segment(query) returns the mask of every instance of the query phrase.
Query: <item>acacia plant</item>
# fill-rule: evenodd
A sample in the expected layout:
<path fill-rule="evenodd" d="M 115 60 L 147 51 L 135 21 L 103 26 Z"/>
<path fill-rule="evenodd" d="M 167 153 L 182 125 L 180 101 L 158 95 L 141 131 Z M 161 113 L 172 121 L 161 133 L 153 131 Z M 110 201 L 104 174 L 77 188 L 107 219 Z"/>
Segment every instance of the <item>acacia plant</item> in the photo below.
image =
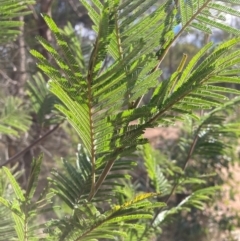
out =
<path fill-rule="evenodd" d="M 2 167 L 1 176 L 8 176 L 1 187 L 0 208 L 1 221 L 0 240 L 147 240 L 160 237 L 161 229 L 178 211 L 192 207 L 203 208 L 205 201 L 215 194 L 217 187 L 207 187 L 195 190 L 175 207 L 167 208 L 172 195 L 186 185 L 204 182 L 200 177 L 187 177 L 186 172 L 189 161 L 195 153 L 207 157 L 215 155 L 223 155 L 228 147 L 225 143 L 227 137 L 237 137 L 233 123 L 226 124 L 226 118 L 221 113 L 239 103 L 239 91 L 226 87 L 222 87 L 222 83 L 240 83 L 239 72 L 240 52 L 238 48 L 240 31 L 224 22 L 224 14 L 240 17 L 240 12 L 231 5 L 239 5 L 239 0 L 181 0 L 177 1 L 167 0 L 163 2 L 156 0 L 145 1 L 139 0 L 81 0 L 93 22 L 93 29 L 96 34 L 96 39 L 89 53 L 85 53 L 70 24 L 62 30 L 58 28 L 53 19 L 46 15 L 42 16 L 55 37 L 56 44 L 52 45 L 40 36 L 36 39 L 52 57 L 54 62 L 47 60 L 39 51 L 31 50 L 31 54 L 35 57 L 39 68 L 49 79 L 46 87 L 41 74 L 34 76 L 35 81 L 28 84 L 28 92 L 34 109 L 40 117 L 54 110 L 54 123 L 60 124 L 64 117 L 73 127 L 79 136 L 79 146 L 75 166 L 65 159 L 63 163 L 65 172 L 53 170 L 47 187 L 39 197 L 34 197 L 41 163 L 41 157 L 33 160 L 31 172 L 26 190 L 22 189 L 8 167 Z M 177 167 L 169 159 L 169 165 L 159 163 L 154 159 L 151 149 L 143 135 L 146 129 L 173 124 L 177 121 L 189 123 L 185 120 L 195 121 L 196 125 L 192 138 L 184 147 L 183 166 Z M 167 79 L 160 81 L 161 72 L 161 64 L 170 49 L 181 34 L 194 29 L 210 35 L 215 28 L 225 31 L 236 37 L 217 45 L 208 42 L 189 62 L 185 53 L 175 72 Z M 146 171 L 152 184 L 151 192 L 146 192 L 141 188 L 134 191 L 127 186 L 132 184 L 126 180 L 134 169 L 137 159 L 134 153 L 143 153 Z M 72 211 L 40 225 L 38 216 L 44 212 L 53 210 L 54 206 L 50 201 L 58 196 L 61 205 L 66 204 Z M 18 6 L 17 1 L 12 1 L 12 6 L 8 7 L 9 1 L 0 1 L 8 18 L 13 18 L 8 9 Z M 21 126 L 5 122 L 1 132 L 8 134 L 9 126 L 14 130 Z M 147 93 L 150 97 L 149 101 L 143 104 L 142 99 Z M 166 171 L 172 173 L 173 179 L 168 179 Z M 3 22 L 8 30 L 12 23 Z M 236 98 L 229 99 L 229 93 Z M 12 213 L 12 217 L 7 214 Z"/>

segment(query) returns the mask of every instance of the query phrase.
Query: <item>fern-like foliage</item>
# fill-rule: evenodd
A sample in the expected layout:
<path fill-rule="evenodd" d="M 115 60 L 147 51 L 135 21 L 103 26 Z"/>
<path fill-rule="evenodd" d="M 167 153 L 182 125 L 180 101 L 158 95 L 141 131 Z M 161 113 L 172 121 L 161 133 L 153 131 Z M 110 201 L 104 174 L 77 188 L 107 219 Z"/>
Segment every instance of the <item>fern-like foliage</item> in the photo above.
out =
<path fill-rule="evenodd" d="M 14 223 L 12 219 L 11 210 L 9 210 L 6 206 L 2 205 L 0 205 L 0 218 L 1 216 L 0 223 L 0 240 L 3 241 L 7 240 L 11 240 L 14 238 L 16 238 L 16 233 L 14 227 Z M 9 185 L 10 184 L 8 180 L 5 177 L 4 172 L 1 168 L 0 173 L 0 197 L 2 197 L 6 199 L 12 199 L 13 197 L 13 191 Z M 14 173 L 13 176 L 17 179 L 21 174 L 20 172 L 16 172 L 17 164 L 10 169 L 12 174 L 13 173 Z"/>
<path fill-rule="evenodd" d="M 8 168 L 3 167 L 3 171 L 12 188 L 14 192 L 14 196 L 10 197 L 0 196 L 0 205 L 1 209 L 10 211 L 12 215 L 12 219 L 8 221 L 11 224 L 14 222 L 14 226 L 15 232 L 10 234 L 14 237 L 18 237 L 15 239 L 10 239 L 10 235 L 7 240 L 17 240 L 21 241 L 32 240 L 38 240 L 42 237 L 44 237 L 41 229 L 44 227 L 43 224 L 37 224 L 37 216 L 43 213 L 48 211 L 53 210 L 53 207 L 48 205 L 50 201 L 52 195 L 45 190 L 35 201 L 33 197 L 35 193 L 39 175 L 41 163 L 41 156 L 39 159 L 35 159 L 32 164 L 32 168 L 28 182 L 28 185 L 25 191 L 21 189 L 16 179 Z M 3 227 L 3 233 L 8 231 L 6 224 Z M 12 225 L 10 225 L 10 230 Z"/>
<path fill-rule="evenodd" d="M 175 190 L 180 193 L 187 185 L 201 184 L 205 184 L 207 182 L 199 177 L 191 178 L 184 174 L 184 170 L 176 163 L 171 160 L 167 160 L 164 156 L 160 156 L 158 152 L 149 145 L 145 145 L 143 149 L 143 161 L 145 165 L 148 179 L 150 183 L 153 190 L 157 189 L 162 191 L 159 197 L 163 200 L 169 204 L 169 201 L 172 195 L 174 195 Z M 128 240 L 149 240 L 157 237 L 161 237 L 161 234 L 164 227 L 173 221 L 177 214 L 181 213 L 181 211 L 189 211 L 193 208 L 201 209 L 205 207 L 205 203 L 216 191 L 218 187 L 205 188 L 207 189 L 201 188 L 195 190 L 182 201 L 182 202 L 175 206 L 171 206 L 158 209 L 155 214 L 154 218 L 150 224 L 147 222 L 144 230 L 136 230 L 128 233 L 132 236 Z M 176 186 L 176 182 L 178 183 Z"/>
<path fill-rule="evenodd" d="M 127 201 L 121 205 L 116 205 L 110 210 L 102 213 L 91 203 L 87 202 L 80 205 L 75 205 L 74 209 L 73 218 L 70 219 L 66 218 L 60 221 L 52 221 L 50 224 L 50 228 L 55 226 L 59 227 L 54 229 L 50 233 L 52 240 L 92 240 L 104 238 L 110 240 L 114 240 L 118 237 L 127 237 L 126 230 L 135 226 L 131 222 L 140 219 L 151 219 L 152 217 L 151 211 L 155 208 L 165 206 L 165 204 L 160 202 L 156 203 L 152 203 L 146 199 L 152 198 L 158 194 L 152 193 L 145 193 L 137 196 L 132 200 Z M 116 224 L 120 228 L 116 229 Z M 139 223 L 138 227 L 139 229 L 141 225 Z"/>
<path fill-rule="evenodd" d="M 5 59 L 6 50 L 5 45 L 16 39 L 16 38 L 20 33 L 19 27 L 25 24 L 21 21 L 16 20 L 19 16 L 23 16 L 30 13 L 27 10 L 27 4 L 32 4 L 35 2 L 32 0 L 27 0 L 21 1 L 15 0 L 11 1 L 5 0 L 0 0 L 0 27 L 0 47 L 1 45 L 0 55 L 1 61 Z M 2 100 L 0 106 L 0 133 L 18 136 L 20 131 L 25 131 L 29 128 L 30 124 L 30 117 L 27 112 L 23 107 L 23 104 L 21 100 L 15 97 L 10 97 L 4 98 L 1 93 Z"/>
<path fill-rule="evenodd" d="M 11 135 L 18 136 L 20 132 L 23 132 L 27 131 L 31 123 L 30 116 L 28 112 L 24 107 L 23 102 L 22 100 L 16 97 L 5 97 L 7 98 L 3 98 L 3 103 L 0 104 L 1 108 L 0 113 L 0 133 L 5 134 Z"/>
<path fill-rule="evenodd" d="M 71 51 L 74 55 L 74 57 L 77 62 L 79 69 L 80 67 L 80 72 L 84 75 L 86 75 L 86 66 L 88 65 L 89 55 L 90 51 L 91 51 L 92 47 L 91 45 L 87 43 L 79 44 L 81 37 L 76 34 L 71 24 L 69 23 L 65 26 L 62 32 L 62 33 L 67 40 L 68 42 L 68 46 L 70 47 Z"/>
<path fill-rule="evenodd" d="M 181 165 L 186 166 L 189 159 L 201 159 L 206 161 L 218 157 L 223 157 L 232 158 L 233 149 L 236 143 L 239 136 L 239 121 L 229 121 L 228 118 L 229 115 L 233 115 L 234 107 L 239 104 L 239 97 L 235 97 L 235 98 L 226 102 L 221 106 L 210 111 L 200 116 L 198 120 L 194 119 L 189 122 L 189 127 L 191 127 L 191 130 L 187 131 L 187 135 L 179 140 L 177 151 L 178 154 L 175 158 L 183 160 Z M 193 176 L 197 173 L 193 170 L 195 169 L 191 170 Z M 218 165 L 221 165 L 221 162 L 218 162 Z M 194 170 L 197 171 L 197 168 Z"/>
<path fill-rule="evenodd" d="M 166 157 L 160 155 L 148 145 L 145 145 L 143 149 L 143 158 L 147 173 L 147 177 L 145 181 L 149 181 L 152 191 L 159 189 L 165 191 L 159 196 L 169 204 L 171 197 L 177 194 L 186 196 L 177 206 L 158 210 L 151 224 L 147 225 L 144 232 L 135 230 L 134 235 L 135 238 L 129 240 L 148 240 L 161 234 L 163 227 L 174 221 L 179 213 L 184 210 L 190 212 L 195 209 L 205 209 L 206 203 L 217 190 L 220 191 L 220 187 L 216 184 L 222 184 L 217 177 L 219 169 L 214 166 L 215 164 L 220 167 L 228 167 L 229 163 L 229 157 L 231 160 L 233 148 L 233 142 L 237 143 L 237 139 L 239 136 L 239 122 L 228 121 L 228 116 L 232 115 L 235 106 L 239 104 L 240 97 L 236 97 L 210 112 L 198 115 L 198 119 L 190 119 L 189 124 L 190 134 L 177 141 L 178 147 L 174 152 L 178 153 L 174 157 L 178 161 L 166 160 Z M 222 163 L 221 159 L 228 158 L 228 164 Z M 212 183 L 210 187 L 209 180 L 211 177 Z M 213 158 L 219 158 L 214 162 Z M 203 167 L 205 162 L 207 167 Z M 205 173 L 206 169 L 210 172 Z M 188 123 L 186 119 L 184 123 Z M 194 123 L 191 126 L 190 122 Z M 184 126 L 184 131 L 187 131 Z M 184 223 L 184 216 L 182 218 Z"/>
<path fill-rule="evenodd" d="M 158 79 L 161 73 L 158 68 L 168 49 L 176 37 L 172 28 L 177 24 L 177 9 L 171 7 L 172 1 L 168 1 L 164 4 L 159 6 L 156 1 L 107 1 L 103 4 L 96 0 L 91 2 L 82 1 L 94 23 L 94 28 L 97 33 L 96 40 L 87 66 L 84 71 L 82 61 L 79 62 L 80 50 L 76 49 L 77 54 L 72 50 L 62 32 L 50 17 L 44 16 L 45 21 L 56 37 L 59 50 L 58 51 L 42 38 L 38 39 L 44 48 L 52 55 L 61 71 L 56 70 L 55 65 L 50 65 L 44 57 L 36 51 L 31 52 L 39 61 L 38 66 L 50 77 L 49 86 L 50 90 L 65 104 L 55 106 L 61 111 L 76 130 L 80 137 L 82 142 L 88 153 L 91 163 L 92 182 L 89 200 L 93 198 L 105 179 L 115 160 L 121 156 L 135 150 L 137 146 L 147 142 L 142 136 L 145 129 L 174 119 L 173 111 L 179 114 L 189 114 L 198 109 L 208 109 L 221 105 L 226 98 L 223 93 L 238 93 L 236 90 L 214 86 L 217 83 L 226 81 L 239 83 L 239 78 L 234 68 L 239 62 L 239 50 L 234 50 L 240 38 L 233 39 L 212 50 L 213 44 L 209 42 L 191 61 L 183 71 L 185 60 L 181 62 L 176 72 L 167 80 L 159 84 Z M 197 13 L 205 14 L 204 10 L 208 9 L 211 1 L 194 1 L 192 15 L 192 20 L 196 19 Z M 150 88 L 155 88 L 152 98 L 146 106 L 139 106 L 141 96 L 147 93 Z M 147 16 L 143 15 L 151 6 L 155 6 L 152 13 Z M 97 179 L 96 174 L 99 168 L 104 166 L 102 173 Z M 110 67 L 105 68 L 105 62 L 111 56 Z M 182 20 L 185 27 L 190 27 L 192 22 Z M 138 120 L 137 124 L 132 125 L 131 122 Z M 184 3 L 188 7 L 189 2 Z"/>
<path fill-rule="evenodd" d="M 41 125 L 49 125 L 53 124 L 60 123 L 61 119 L 57 113 L 53 114 L 54 110 L 54 105 L 60 101 L 50 92 L 49 91 L 47 87 L 46 82 L 41 73 L 37 73 L 37 74 L 33 76 L 33 80 L 27 82 L 27 92 L 29 96 L 31 104 L 31 106 L 33 110 L 36 115 L 38 123 Z"/>
<path fill-rule="evenodd" d="M 63 162 L 65 173 L 62 173 L 55 169 L 52 172 L 52 177 L 49 182 L 52 183 L 52 191 L 58 195 L 62 201 L 64 201 L 72 210 L 75 205 L 81 204 L 83 202 L 85 203 L 88 197 L 91 186 L 91 171 L 92 169 L 90 159 L 88 155 L 87 150 L 81 145 L 79 145 L 77 154 L 76 165 L 74 166 L 68 161 L 63 159 Z M 122 187 L 121 180 L 128 179 L 129 175 L 126 172 L 135 166 L 135 162 L 128 160 L 118 160 L 113 167 L 110 174 L 106 178 L 104 184 L 104 188 L 101 189 L 92 200 L 97 205 L 103 205 L 100 203 L 110 200 L 114 200 L 117 192 L 117 187 Z M 96 174 L 97 178 L 101 173 L 103 166 L 101 170 L 101 167 Z"/>
<path fill-rule="evenodd" d="M 123 171 L 132 167 L 133 162 L 123 158 L 136 150 L 139 145 L 144 145 L 147 141 L 142 135 L 146 128 L 150 128 L 188 116 L 194 119 L 199 119 L 196 110 L 210 111 L 214 108 L 223 108 L 229 94 L 238 95 L 240 91 L 217 85 L 221 83 L 240 83 L 238 67 L 240 63 L 238 46 L 239 40 L 239 30 L 219 22 L 222 18 L 220 14 L 224 12 L 239 17 L 239 12 L 229 7 L 224 8 L 222 1 L 202 0 L 179 1 L 179 6 L 174 4 L 172 0 L 159 4 L 157 0 L 145 1 L 137 0 L 133 1 L 107 0 L 102 3 L 98 0 L 87 1 L 81 0 L 82 4 L 86 7 L 94 24 L 93 28 L 96 32 L 96 38 L 87 64 L 81 47 L 78 43 L 70 25 L 62 31 L 48 15 L 43 17 L 56 38 L 57 48 L 53 47 L 44 39 L 39 36 L 38 41 L 52 56 L 56 63 L 51 64 L 38 52 L 32 49 L 31 53 L 38 59 L 38 66 L 50 79 L 48 83 L 49 90 L 60 99 L 55 106 L 69 121 L 79 135 L 81 144 L 77 158 L 76 166 L 65 160 L 63 161 L 66 172 L 62 174 L 54 169 L 52 180 L 52 191 L 73 210 L 69 217 L 48 222 L 49 240 L 76 240 L 113 239 L 117 236 L 124 236 L 130 240 L 149 240 L 148 227 L 155 228 L 167 220 L 168 216 L 178 212 L 189 206 L 203 208 L 203 204 L 216 189 L 210 188 L 197 190 L 175 208 L 170 210 L 163 210 L 164 203 L 147 201 L 153 194 L 143 194 L 109 209 L 99 204 L 106 200 L 114 201 L 114 196 L 117 192 L 118 180 L 125 176 L 124 172 L 117 174 L 120 169 Z M 185 54 L 176 71 L 166 80 L 159 82 L 161 71 L 159 67 L 173 42 L 186 30 L 193 28 L 209 33 L 212 26 L 238 36 L 217 46 L 212 43 L 207 44 L 185 65 L 187 57 Z M 156 159 L 152 158 L 147 146 L 144 151 L 146 160 L 145 165 L 154 189 L 153 193 L 164 192 L 158 196 L 171 195 L 178 187 L 179 181 L 187 185 L 203 183 L 200 179 L 184 176 L 186 165 L 177 174 L 177 178 L 172 182 L 167 180 L 167 175 L 159 168 Z M 189 147 L 185 161 L 187 163 L 198 144 L 200 153 L 207 141 L 209 149 L 206 151 L 215 155 L 226 147 L 217 139 L 218 126 L 214 124 L 213 116 L 200 122 L 197 135 L 211 124 L 211 129 L 200 143 L 197 137 Z M 152 218 L 152 209 L 160 207 L 149 225 L 142 225 L 140 219 Z M 153 90 L 152 95 L 148 103 L 141 105 L 141 97 Z M 136 231 L 132 226 L 132 220 L 138 220 Z M 181 29 L 177 34 L 174 30 L 177 25 L 181 25 Z M 114 227 L 121 222 L 119 231 Z M 235 0 L 227 0 L 223 2 L 234 3 Z M 215 122 L 222 119 L 216 116 Z M 36 90 L 33 95 L 36 100 Z M 214 138 L 213 145 L 209 145 Z"/>
<path fill-rule="evenodd" d="M 20 16 L 23 16 L 30 13 L 30 11 L 27 11 L 27 4 L 34 4 L 35 0 L 25 0 L 21 1 L 15 0 L 10 1 L 6 0 L 1 0 L 0 3 L 1 14 L 0 17 L 1 26 L 0 33 L 0 44 L 4 44 L 8 43 L 13 40 L 15 40 L 18 35 L 20 32 L 19 27 L 23 25 L 23 22 L 15 20 Z"/>
<path fill-rule="evenodd" d="M 158 192 L 146 193 L 142 193 L 131 191 L 130 183 L 126 183 L 127 172 L 131 166 L 136 164 L 127 160 L 117 160 L 110 173 L 106 178 L 104 185 L 94 197 L 91 202 L 87 201 L 88 196 L 91 185 L 91 163 L 86 149 L 79 145 L 75 167 L 64 159 L 63 161 L 65 173 L 54 169 L 52 173 L 53 177 L 49 180 L 52 185 L 51 191 L 57 194 L 61 201 L 67 204 L 72 211 L 71 215 L 67 217 L 49 222 L 47 230 L 50 240 L 90 240 L 94 238 L 98 239 L 103 238 L 110 240 L 119 237 L 125 237 L 127 241 L 136 239 L 128 239 L 131 231 L 136 229 L 141 234 L 144 230 L 146 223 L 143 219 L 151 219 L 153 214 L 152 209 L 162 208 L 166 205 L 162 202 L 158 202 L 151 200 L 153 196 L 161 196 L 165 193 Z M 161 178 L 158 183 L 161 187 L 166 186 L 165 183 L 161 183 Z M 126 195 L 126 189 L 130 189 L 131 195 Z M 147 147 L 148 153 L 150 153 L 150 146 Z M 114 207 L 109 209 L 109 204 Z M 129 168 L 124 170 L 125 166 Z M 118 223 L 118 229 L 115 228 Z M 164 188 L 159 189 L 164 191 Z"/>
<path fill-rule="evenodd" d="M 222 106 L 215 109 L 202 118 L 199 128 L 195 131 L 198 131 L 198 139 L 195 150 L 194 155 L 199 155 L 204 158 L 208 157 L 212 157 L 216 155 L 226 155 L 229 153 L 229 149 L 232 149 L 234 141 L 237 142 L 237 137 L 238 139 L 240 133 L 238 128 L 239 124 L 238 122 L 230 122 L 226 121 L 228 114 L 232 111 L 234 107 L 240 103 L 240 98 L 237 97 L 227 102 Z"/>
<path fill-rule="evenodd" d="M 224 23 L 227 19 L 226 18 L 227 13 L 232 16 L 240 17 L 240 12 L 233 7 L 228 5 L 239 5 L 239 2 L 236 0 L 229 0 L 225 1 L 221 0 L 217 1 L 206 0 L 200 1 L 202 0 L 192 0 L 188 1 L 180 0 L 179 3 L 179 10 L 178 14 L 183 28 L 190 27 L 195 28 L 206 33 L 211 34 L 213 29 L 220 29 L 234 35 L 239 35 L 240 33 L 238 29 L 228 25 Z"/>
<path fill-rule="evenodd" d="M 158 152 L 154 150 L 153 149 L 150 145 L 151 144 L 147 144 L 143 146 L 143 153 L 144 162 L 148 176 L 151 182 L 152 188 L 158 192 L 163 196 L 167 195 L 170 191 L 172 187 L 165 175 L 168 171 L 169 168 L 163 165 L 161 165 L 161 159 L 164 156 L 160 156 Z M 171 171 L 178 172 L 180 171 L 181 174 L 181 169 L 179 170 L 180 169 L 173 167 Z"/>

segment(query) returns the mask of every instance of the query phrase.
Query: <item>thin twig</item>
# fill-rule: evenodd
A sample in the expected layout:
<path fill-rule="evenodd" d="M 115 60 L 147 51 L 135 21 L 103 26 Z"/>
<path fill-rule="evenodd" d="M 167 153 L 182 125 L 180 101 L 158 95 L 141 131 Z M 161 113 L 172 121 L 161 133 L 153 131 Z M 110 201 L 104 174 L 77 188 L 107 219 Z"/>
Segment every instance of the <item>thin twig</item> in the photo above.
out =
<path fill-rule="evenodd" d="M 58 129 L 58 128 L 61 124 L 62 123 L 58 124 L 52 129 L 48 131 L 42 136 L 40 137 L 31 144 L 24 149 L 8 159 L 2 163 L 0 163 L 0 168 L 1 168 L 6 165 L 10 163 L 15 160 L 21 156 L 33 147 L 46 138 L 56 130 Z"/>
<path fill-rule="evenodd" d="M 200 129 L 201 128 L 199 128 L 192 143 L 190 148 L 185 162 L 183 168 L 183 172 L 185 172 L 192 155 L 198 139 L 198 133 Z M 178 181 L 177 183 L 176 181 L 170 193 L 165 202 L 167 204 L 168 204 L 171 198 L 171 197 L 173 194 L 178 185 Z M 158 216 L 159 212 L 155 215 Z M 155 221 L 154 218 L 152 224 Z M 155 218 L 156 220 L 156 217 Z"/>
<path fill-rule="evenodd" d="M 72 0 L 68 0 L 69 3 L 75 13 L 76 13 L 79 18 L 80 18 L 84 15 L 80 12 L 82 11 L 79 11 L 79 5 L 80 7 L 79 1 L 75 2 Z"/>
<path fill-rule="evenodd" d="M 200 130 L 202 126 L 202 123 L 198 128 L 195 135 L 194 139 L 190 146 L 189 151 L 184 164 L 182 170 L 183 168 L 183 172 L 185 172 L 189 162 L 191 158 L 196 145 L 199 137 L 198 135 Z M 165 201 L 164 201 L 166 204 L 166 206 L 169 202 L 179 183 L 176 181 L 173 186 L 170 193 L 167 197 Z M 160 213 L 162 210 L 162 208 L 160 208 L 154 216 L 150 224 L 150 226 L 151 228 Z M 147 231 L 147 228 L 145 228 L 145 230 L 142 235 L 140 239 L 141 240 L 145 235 Z"/>

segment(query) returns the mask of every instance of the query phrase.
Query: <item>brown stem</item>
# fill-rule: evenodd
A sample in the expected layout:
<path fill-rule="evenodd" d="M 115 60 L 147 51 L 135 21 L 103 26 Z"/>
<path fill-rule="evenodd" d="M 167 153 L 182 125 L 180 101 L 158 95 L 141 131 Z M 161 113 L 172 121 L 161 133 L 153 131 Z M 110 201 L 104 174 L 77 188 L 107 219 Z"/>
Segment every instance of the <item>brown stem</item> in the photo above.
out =
<path fill-rule="evenodd" d="M 39 17 L 38 20 L 38 29 L 39 35 L 45 39 L 49 42 L 53 41 L 52 40 L 52 37 L 50 29 L 49 29 L 47 24 L 44 20 L 43 17 Z M 53 2 L 53 0 L 41 0 L 40 11 L 40 12 L 48 15 L 51 16 L 51 6 Z M 42 49 L 42 53 L 43 55 L 46 59 L 50 59 L 50 56 L 48 52 L 44 49 Z"/>
<path fill-rule="evenodd" d="M 95 189 L 91 190 L 90 194 L 88 198 L 88 202 L 89 200 L 90 202 L 95 195 L 101 186 L 108 174 L 112 167 L 114 163 L 115 159 L 113 159 L 109 161 L 108 162 L 105 167 L 103 171 L 97 181 L 95 185 L 94 184 L 94 188 Z"/>
<path fill-rule="evenodd" d="M 198 139 L 198 133 L 200 129 L 201 128 L 199 128 L 192 143 L 190 148 L 185 162 L 183 168 L 183 172 L 185 172 L 189 162 L 192 155 Z M 178 185 L 178 181 L 177 183 L 176 181 L 170 193 L 165 202 L 167 204 L 169 203 L 170 199 Z M 156 216 L 158 216 L 159 213 L 158 212 Z M 153 222 L 155 221 L 154 219 Z"/>
<path fill-rule="evenodd" d="M 33 147 L 46 138 L 55 131 L 59 127 L 61 123 L 59 124 L 58 124 L 52 129 L 48 131 L 42 136 L 36 140 L 31 144 L 21 151 L 17 153 L 13 156 L 8 159 L 2 163 L 0 163 L 0 167 L 1 169 L 4 165 L 5 166 L 15 160 L 21 156 Z"/>
<path fill-rule="evenodd" d="M 193 142 L 192 142 L 184 164 L 183 167 L 183 172 L 185 172 L 192 155 L 195 148 L 196 144 L 198 140 L 198 136 L 200 129 L 201 131 L 202 123 L 198 128 L 195 135 Z M 179 183 L 177 182 L 179 181 L 175 181 L 175 182 L 172 188 L 170 193 L 167 197 L 165 201 L 166 204 L 168 204 Z M 159 210 L 158 210 L 151 222 L 150 225 L 151 228 L 153 224 L 162 210 L 162 208 Z M 142 235 L 140 239 L 141 240 L 145 235 L 147 231 L 147 229 L 146 228 Z"/>

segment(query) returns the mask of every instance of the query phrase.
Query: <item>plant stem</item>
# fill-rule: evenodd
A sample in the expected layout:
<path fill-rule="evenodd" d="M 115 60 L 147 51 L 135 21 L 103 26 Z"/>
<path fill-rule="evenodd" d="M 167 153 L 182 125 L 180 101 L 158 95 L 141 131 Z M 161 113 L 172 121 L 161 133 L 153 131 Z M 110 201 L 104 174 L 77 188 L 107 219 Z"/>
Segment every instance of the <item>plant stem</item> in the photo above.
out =
<path fill-rule="evenodd" d="M 46 138 L 50 135 L 56 130 L 58 129 L 58 127 L 62 124 L 60 123 L 58 124 L 52 129 L 48 131 L 42 136 L 40 137 L 31 144 L 21 151 L 17 153 L 13 156 L 8 159 L 2 163 L 0 163 L 0 168 L 1 168 L 12 162 L 21 156 L 33 147 Z"/>
<path fill-rule="evenodd" d="M 196 132 L 193 140 L 190 147 L 184 164 L 182 169 L 184 173 L 186 171 L 188 164 L 191 158 L 198 140 L 199 136 L 198 137 L 199 131 L 200 131 L 203 124 L 203 122 L 198 128 Z M 164 202 L 167 204 L 168 204 L 179 183 L 177 182 L 179 181 L 175 181 L 175 182 L 171 190 L 170 194 L 169 194 Z M 152 220 L 150 224 L 150 227 L 152 227 L 158 216 L 162 210 L 162 207 L 161 209 L 157 211 Z M 138 240 L 142 240 L 142 239 L 146 234 L 148 229 L 146 227 L 140 239 Z"/>
<path fill-rule="evenodd" d="M 90 192 L 90 194 L 88 198 L 88 202 L 89 200 L 90 202 L 95 195 L 99 189 L 105 179 L 106 178 L 114 163 L 115 159 L 113 159 L 109 161 L 108 162 L 105 167 L 97 181 L 94 189 L 94 192 Z"/>

